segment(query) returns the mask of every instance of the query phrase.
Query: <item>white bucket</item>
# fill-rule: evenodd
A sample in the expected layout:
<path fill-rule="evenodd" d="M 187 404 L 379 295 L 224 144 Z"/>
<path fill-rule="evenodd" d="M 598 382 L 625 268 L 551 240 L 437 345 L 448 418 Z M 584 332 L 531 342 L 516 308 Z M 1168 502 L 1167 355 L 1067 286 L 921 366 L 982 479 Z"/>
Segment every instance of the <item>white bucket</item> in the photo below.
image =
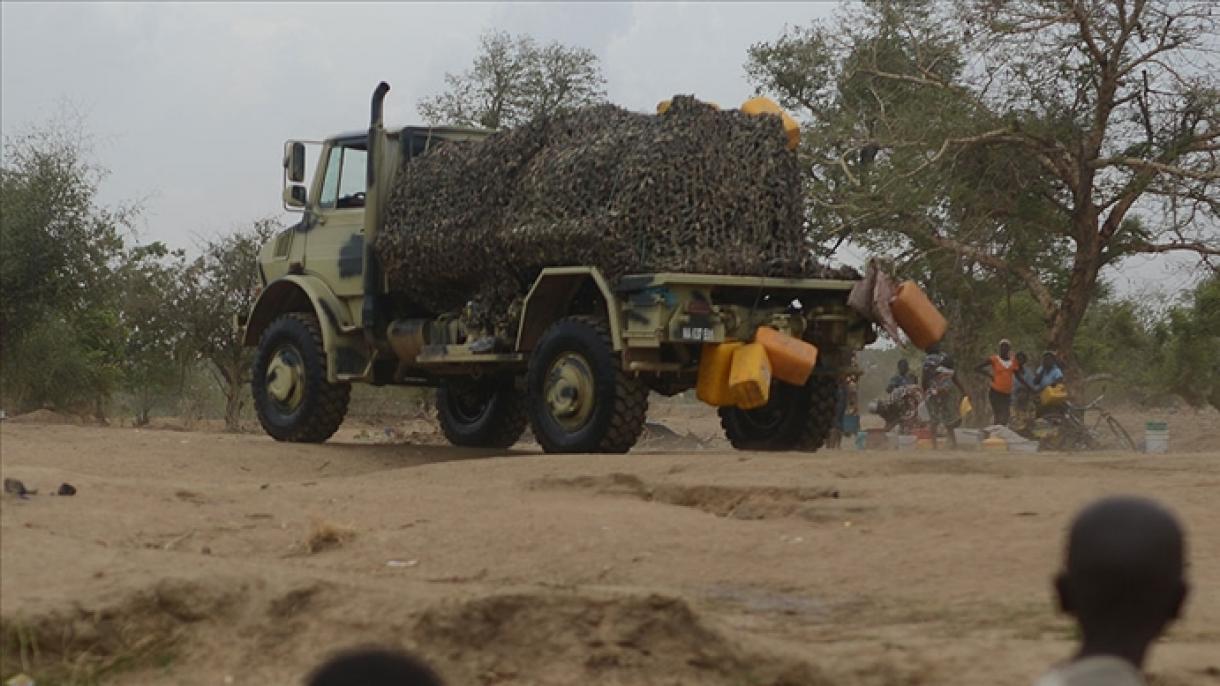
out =
<path fill-rule="evenodd" d="M 1168 426 L 1166 422 L 1150 422 L 1146 423 L 1145 427 L 1144 448 L 1146 453 L 1161 454 L 1168 452 L 1169 434 Z"/>
<path fill-rule="evenodd" d="M 1161 432 L 1146 432 L 1144 443 L 1146 453 L 1162 454 L 1168 452 L 1168 445 L 1169 441 L 1168 430 Z"/>
<path fill-rule="evenodd" d="M 970 450 L 977 450 L 980 448 L 982 439 L 982 431 L 975 429 L 963 429 L 959 428 L 954 430 L 957 445 L 959 449 Z"/>

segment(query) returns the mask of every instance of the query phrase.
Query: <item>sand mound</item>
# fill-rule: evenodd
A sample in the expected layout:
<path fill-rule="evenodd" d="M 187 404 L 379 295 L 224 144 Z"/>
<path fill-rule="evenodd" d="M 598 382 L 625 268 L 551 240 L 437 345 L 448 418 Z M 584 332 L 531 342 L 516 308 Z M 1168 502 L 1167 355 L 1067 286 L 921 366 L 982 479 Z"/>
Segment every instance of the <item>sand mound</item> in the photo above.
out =
<path fill-rule="evenodd" d="M 751 520 L 795 516 L 813 519 L 819 518 L 812 508 L 811 502 L 824 499 L 838 499 L 841 495 L 836 487 L 789 488 L 777 487 L 668 484 L 649 484 L 635 475 L 615 472 L 605 475 L 568 478 L 545 478 L 534 481 L 530 486 L 540 489 L 571 489 L 592 491 L 600 495 L 616 495 L 633 497 L 646 501 L 697 509 L 722 517 Z"/>
<path fill-rule="evenodd" d="M 54 411 L 49 409 L 41 409 L 11 417 L 6 420 L 10 422 L 24 424 L 65 425 L 91 425 L 96 423 L 94 420 L 76 415 Z"/>
<path fill-rule="evenodd" d="M 223 583 L 204 584 L 176 579 L 162 579 L 150 588 L 124 596 L 115 603 L 98 608 L 87 608 L 80 604 L 32 617 L 19 614 L 0 617 L 0 638 L 3 644 L 5 674 L 19 666 L 56 683 L 59 676 L 67 683 L 91 683 L 117 671 L 173 659 L 193 624 L 225 617 L 242 601 L 243 593 L 239 586 Z"/>
<path fill-rule="evenodd" d="M 754 684 L 760 686 L 813 686 L 832 683 L 806 663 L 753 655 L 710 626 L 683 600 L 659 595 L 597 598 L 583 595 L 512 594 L 447 604 L 423 613 L 414 630 L 416 640 L 453 683 L 476 684 L 511 683 L 550 684 L 592 683 L 605 684 Z"/>

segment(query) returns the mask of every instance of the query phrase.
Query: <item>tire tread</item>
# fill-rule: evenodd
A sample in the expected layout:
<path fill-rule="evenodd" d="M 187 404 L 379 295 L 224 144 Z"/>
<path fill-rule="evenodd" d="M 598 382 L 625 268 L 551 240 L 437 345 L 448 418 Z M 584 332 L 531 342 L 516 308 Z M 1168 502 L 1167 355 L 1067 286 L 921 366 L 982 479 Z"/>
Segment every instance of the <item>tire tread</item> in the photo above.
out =
<path fill-rule="evenodd" d="M 286 431 L 269 423 L 261 410 L 257 413 L 261 425 L 267 433 L 278 440 L 290 442 L 313 443 L 323 443 L 336 432 L 344 419 L 350 403 L 351 385 L 344 383 L 329 383 L 326 378 L 324 364 L 321 368 L 307 369 L 306 391 L 315 394 L 315 406 L 311 417 L 304 421 L 294 430 Z M 316 317 L 309 313 L 291 312 L 280 316 L 298 321 L 308 332 L 315 353 L 320 359 L 325 360 L 325 349 L 323 343 L 321 329 Z M 264 340 L 260 342 L 260 351 L 264 346 L 268 335 L 276 329 L 273 323 L 264 334 Z"/>

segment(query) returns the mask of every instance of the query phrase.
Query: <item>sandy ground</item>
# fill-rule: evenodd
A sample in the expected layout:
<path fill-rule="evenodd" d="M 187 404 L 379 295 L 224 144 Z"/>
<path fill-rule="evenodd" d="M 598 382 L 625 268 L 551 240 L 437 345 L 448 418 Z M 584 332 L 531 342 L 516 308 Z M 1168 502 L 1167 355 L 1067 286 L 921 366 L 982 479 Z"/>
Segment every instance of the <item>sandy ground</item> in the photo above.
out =
<path fill-rule="evenodd" d="M 0 677 L 29 670 L 44 684 L 101 682 L 150 685 L 293 684 L 329 652 L 358 644 L 388 644 L 418 650 L 454 684 L 1025 685 L 1072 649 L 1073 627 L 1052 609 L 1049 586 L 1067 520 L 1082 504 L 1109 493 L 1142 493 L 1170 503 L 1190 528 L 1193 595 L 1185 618 L 1151 654 L 1154 685 L 1220 684 L 1220 441 L 1208 441 L 1207 451 L 1154 456 L 1127 454 L 1043 455 L 829 451 L 815 455 L 734 453 L 712 438 L 715 429 L 682 410 L 661 419 L 677 433 L 654 431 L 643 446 L 627 456 L 547 456 L 528 448 L 500 455 L 446 447 L 424 421 L 393 427 L 346 427 L 333 442 L 318 446 L 283 445 L 262 436 L 88 427 L 10 421 L 0 424 L 0 471 L 43 493 L 23 500 L 7 494 L 0 503 L 0 613 L 5 641 Z M 63 481 L 79 489 L 74 497 L 46 496 Z M 1220 438 L 1214 422 L 1195 433 Z"/>

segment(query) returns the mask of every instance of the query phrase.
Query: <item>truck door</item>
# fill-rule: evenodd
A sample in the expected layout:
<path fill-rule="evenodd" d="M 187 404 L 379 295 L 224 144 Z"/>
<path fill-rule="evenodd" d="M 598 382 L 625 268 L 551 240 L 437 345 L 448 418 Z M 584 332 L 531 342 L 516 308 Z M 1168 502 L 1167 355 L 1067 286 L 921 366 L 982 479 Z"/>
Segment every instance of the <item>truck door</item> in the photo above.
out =
<path fill-rule="evenodd" d="M 303 266 L 306 272 L 319 276 L 347 305 L 354 323 L 360 323 L 364 260 L 364 215 L 366 180 L 366 141 L 362 138 L 336 141 L 326 148 L 324 170 L 317 201 L 317 220 L 306 237 L 307 245 Z"/>

